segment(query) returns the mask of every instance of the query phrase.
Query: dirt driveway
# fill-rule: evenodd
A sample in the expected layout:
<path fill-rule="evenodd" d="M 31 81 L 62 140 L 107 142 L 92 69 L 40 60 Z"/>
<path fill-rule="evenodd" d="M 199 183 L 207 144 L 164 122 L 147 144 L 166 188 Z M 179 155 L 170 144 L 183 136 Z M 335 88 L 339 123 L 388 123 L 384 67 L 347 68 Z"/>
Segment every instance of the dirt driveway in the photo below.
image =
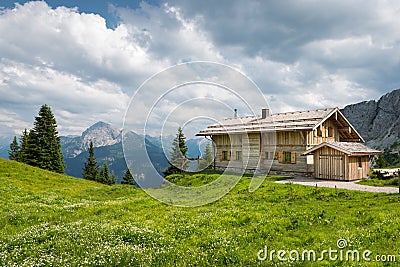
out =
<path fill-rule="evenodd" d="M 289 178 L 285 180 L 278 181 L 275 183 L 282 183 L 280 184 L 289 183 L 298 184 L 308 186 L 314 186 L 332 188 L 338 188 L 352 190 L 364 191 L 368 192 L 387 193 L 399 193 L 399 189 L 396 187 L 379 187 L 364 185 L 356 184 L 357 181 L 344 181 L 320 180 L 312 178 L 295 177 L 293 178 Z"/>

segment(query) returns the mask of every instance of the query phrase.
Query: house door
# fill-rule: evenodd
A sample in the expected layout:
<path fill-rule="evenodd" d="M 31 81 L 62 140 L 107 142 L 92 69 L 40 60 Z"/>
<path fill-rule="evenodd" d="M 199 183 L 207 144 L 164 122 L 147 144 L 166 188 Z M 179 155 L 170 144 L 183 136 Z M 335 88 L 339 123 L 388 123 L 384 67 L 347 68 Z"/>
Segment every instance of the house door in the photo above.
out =
<path fill-rule="evenodd" d="M 318 163 L 319 162 L 318 166 L 319 170 L 316 170 L 316 174 L 318 174 L 318 178 L 333 180 L 344 180 L 344 157 L 341 155 L 321 155 L 320 154 Z"/>

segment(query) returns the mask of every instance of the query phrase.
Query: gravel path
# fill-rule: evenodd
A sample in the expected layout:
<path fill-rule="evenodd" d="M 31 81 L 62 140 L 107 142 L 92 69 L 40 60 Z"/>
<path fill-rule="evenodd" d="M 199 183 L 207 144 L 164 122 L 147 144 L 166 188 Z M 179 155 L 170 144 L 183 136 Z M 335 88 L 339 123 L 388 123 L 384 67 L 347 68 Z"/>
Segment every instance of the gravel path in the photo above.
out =
<path fill-rule="evenodd" d="M 395 193 L 399 193 L 399 189 L 395 187 L 380 187 L 364 185 L 356 184 L 357 181 L 342 181 L 320 180 L 311 178 L 295 177 L 293 178 L 289 178 L 285 180 L 278 181 L 275 183 L 282 183 L 280 184 L 289 183 L 298 184 L 308 186 L 313 186 L 333 188 L 338 188 L 352 190 L 364 191 L 368 192 Z"/>

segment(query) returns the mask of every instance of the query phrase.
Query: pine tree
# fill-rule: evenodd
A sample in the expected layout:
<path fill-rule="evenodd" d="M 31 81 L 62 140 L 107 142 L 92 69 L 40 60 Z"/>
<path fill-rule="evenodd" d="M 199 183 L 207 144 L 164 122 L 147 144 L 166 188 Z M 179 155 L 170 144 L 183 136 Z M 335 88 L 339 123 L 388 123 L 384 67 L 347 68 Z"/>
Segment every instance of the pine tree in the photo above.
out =
<path fill-rule="evenodd" d="M 18 161 L 19 156 L 19 152 L 20 148 L 18 143 L 17 138 L 15 135 L 13 141 L 10 145 L 10 150 L 8 151 L 9 155 L 9 159 L 12 160 Z"/>
<path fill-rule="evenodd" d="M 168 175 L 174 173 L 182 172 L 183 171 L 187 168 L 188 162 L 186 155 L 188 148 L 186 145 L 186 138 L 184 135 L 181 127 L 179 127 L 175 139 L 173 140 L 172 149 L 170 155 L 170 159 L 169 163 L 170 165 L 164 173 L 164 175 Z"/>
<path fill-rule="evenodd" d="M 123 177 L 122 178 L 121 184 L 135 185 L 136 187 L 136 183 L 133 177 L 131 170 L 128 168 L 127 168 Z"/>
<path fill-rule="evenodd" d="M 42 105 L 40 109 L 37 117 L 35 117 L 34 127 L 29 133 L 33 132 L 35 139 L 37 154 L 37 166 L 43 169 L 54 171 L 59 173 L 63 173 L 65 167 L 63 161 L 63 155 L 61 149 L 60 138 L 57 131 L 57 123 L 51 109 L 48 105 Z M 29 141 L 33 143 L 33 139 Z"/>
<path fill-rule="evenodd" d="M 25 129 L 22 134 L 20 140 L 20 146 L 18 160 L 20 162 L 27 163 L 28 161 L 28 137 L 28 133 L 27 129 Z"/>
<path fill-rule="evenodd" d="M 213 161 L 213 157 L 211 145 L 208 143 L 207 142 L 204 153 L 200 161 L 199 168 L 200 169 L 204 169 L 209 167 Z"/>
<path fill-rule="evenodd" d="M 100 170 L 97 181 L 104 184 L 111 185 L 116 183 L 116 178 L 114 174 L 112 178 L 110 175 L 110 174 L 108 166 L 106 162 L 104 162 L 102 167 Z"/>
<path fill-rule="evenodd" d="M 34 130 L 30 130 L 28 133 L 26 140 L 25 157 L 25 162 L 23 162 L 32 166 L 41 167 L 39 164 L 40 160 L 40 149 L 36 132 Z"/>
<path fill-rule="evenodd" d="M 84 165 L 83 173 L 83 177 L 84 179 L 96 181 L 97 179 L 98 174 L 99 170 L 99 167 L 94 156 L 94 148 L 92 140 L 89 145 L 89 150 L 88 148 L 89 156 L 90 157 L 86 157 L 86 161 L 87 161 Z"/>

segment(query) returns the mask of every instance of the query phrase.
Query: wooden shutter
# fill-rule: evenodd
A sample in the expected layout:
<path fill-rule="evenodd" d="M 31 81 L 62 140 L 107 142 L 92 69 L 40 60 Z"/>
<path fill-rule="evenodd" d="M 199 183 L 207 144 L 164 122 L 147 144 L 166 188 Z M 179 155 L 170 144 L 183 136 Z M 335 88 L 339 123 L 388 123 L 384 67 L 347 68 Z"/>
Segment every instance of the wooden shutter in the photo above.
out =
<path fill-rule="evenodd" d="M 223 161 L 223 151 L 220 151 L 220 161 Z"/>
<path fill-rule="evenodd" d="M 278 157 L 278 159 L 279 163 L 283 163 L 284 161 L 284 153 L 283 152 L 279 152 Z"/>
<path fill-rule="evenodd" d="M 231 157 L 231 151 L 228 151 L 227 154 L 227 160 L 229 161 Z"/>
<path fill-rule="evenodd" d="M 291 152 L 291 163 L 294 164 L 296 163 L 296 152 Z"/>
<path fill-rule="evenodd" d="M 237 155 L 237 151 L 234 151 L 233 156 L 233 160 L 238 160 Z"/>

